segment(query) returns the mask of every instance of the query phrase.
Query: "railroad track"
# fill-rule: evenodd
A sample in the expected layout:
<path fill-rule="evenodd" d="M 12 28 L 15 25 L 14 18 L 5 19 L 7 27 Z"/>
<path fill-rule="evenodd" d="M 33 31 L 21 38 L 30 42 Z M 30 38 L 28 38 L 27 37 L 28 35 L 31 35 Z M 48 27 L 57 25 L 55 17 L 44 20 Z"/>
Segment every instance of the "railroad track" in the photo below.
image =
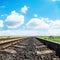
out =
<path fill-rule="evenodd" d="M 18 43 L 16 42 L 21 42 L 22 40 L 22 38 L 11 38 L 13 39 L 10 39 L 6 40 L 8 39 L 2 40 L 0 40 L 0 50 L 3 49 L 4 49 L 12 45 Z"/>
<path fill-rule="evenodd" d="M 28 38 L 30 37 L 26 38 L 24 38 L 23 41 L 20 42 L 20 41 L 16 43 L 16 44 L 4 49 L 0 50 L 0 60 L 60 60 L 60 59 L 57 55 L 56 57 L 56 52 L 55 51 L 50 49 L 45 45 L 35 38 L 33 37 Z"/>

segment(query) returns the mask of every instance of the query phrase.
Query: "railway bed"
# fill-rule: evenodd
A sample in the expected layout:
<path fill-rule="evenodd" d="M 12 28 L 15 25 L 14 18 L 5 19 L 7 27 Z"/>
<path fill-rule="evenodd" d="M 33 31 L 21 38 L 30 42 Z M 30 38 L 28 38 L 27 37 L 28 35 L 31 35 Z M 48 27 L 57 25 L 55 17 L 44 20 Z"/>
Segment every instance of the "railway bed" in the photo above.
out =
<path fill-rule="evenodd" d="M 55 51 L 50 49 L 45 45 L 35 38 L 33 37 L 29 37 L 24 39 L 22 40 L 24 41 L 18 42 L 15 44 L 10 46 L 10 47 L 3 49 L 0 50 L 0 60 L 60 60 L 60 59 L 57 55 L 56 57 L 56 52 Z"/>

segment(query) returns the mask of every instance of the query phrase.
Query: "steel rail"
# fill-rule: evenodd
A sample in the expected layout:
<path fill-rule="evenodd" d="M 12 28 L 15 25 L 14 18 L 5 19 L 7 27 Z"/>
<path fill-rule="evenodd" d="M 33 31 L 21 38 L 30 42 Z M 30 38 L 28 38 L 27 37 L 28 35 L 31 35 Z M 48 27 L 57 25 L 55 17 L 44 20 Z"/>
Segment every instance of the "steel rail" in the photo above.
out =
<path fill-rule="evenodd" d="M 2 44 L 15 41 L 17 40 L 21 40 L 23 38 L 18 38 L 14 39 L 4 40 L 0 41 L 0 44 Z"/>
<path fill-rule="evenodd" d="M 0 42 L 0 49 L 3 49 L 15 44 L 18 42 L 21 42 L 22 40 L 22 38 L 15 38 L 17 39 L 12 39 L 1 41 Z"/>

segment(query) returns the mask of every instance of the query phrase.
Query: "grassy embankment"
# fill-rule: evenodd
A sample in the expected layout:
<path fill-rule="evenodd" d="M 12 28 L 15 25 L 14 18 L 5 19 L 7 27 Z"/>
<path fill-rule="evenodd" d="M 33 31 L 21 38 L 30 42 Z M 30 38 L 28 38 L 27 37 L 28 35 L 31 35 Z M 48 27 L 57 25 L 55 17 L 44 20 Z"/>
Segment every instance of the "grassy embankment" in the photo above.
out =
<path fill-rule="evenodd" d="M 60 43 L 60 36 L 38 36 L 38 38 L 42 38 L 46 40 L 56 42 Z"/>

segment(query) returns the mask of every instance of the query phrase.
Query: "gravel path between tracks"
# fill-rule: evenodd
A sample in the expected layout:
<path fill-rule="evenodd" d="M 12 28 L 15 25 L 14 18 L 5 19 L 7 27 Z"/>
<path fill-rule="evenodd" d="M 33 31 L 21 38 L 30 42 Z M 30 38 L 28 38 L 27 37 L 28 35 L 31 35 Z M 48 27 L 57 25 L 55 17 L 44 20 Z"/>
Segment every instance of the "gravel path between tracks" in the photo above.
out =
<path fill-rule="evenodd" d="M 29 37 L 31 38 L 26 38 L 21 42 L 19 42 L 12 46 L 6 49 L 2 50 L 0 50 L 0 60 L 60 60 L 60 58 L 57 56 L 56 55 L 55 51 L 51 50 L 45 45 L 42 45 L 44 44 L 40 42 L 40 41 L 33 37 Z"/>

